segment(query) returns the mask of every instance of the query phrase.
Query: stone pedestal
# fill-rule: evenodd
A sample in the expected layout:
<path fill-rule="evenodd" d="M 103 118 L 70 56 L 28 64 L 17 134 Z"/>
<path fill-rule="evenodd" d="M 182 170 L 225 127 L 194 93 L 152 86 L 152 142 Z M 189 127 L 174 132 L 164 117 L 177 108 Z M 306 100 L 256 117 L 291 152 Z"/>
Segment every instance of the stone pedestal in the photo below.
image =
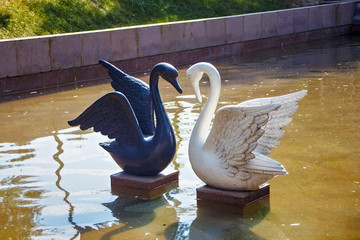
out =
<path fill-rule="evenodd" d="M 179 171 L 164 171 L 155 176 L 139 176 L 128 174 L 124 172 L 121 172 L 111 175 L 111 190 L 113 194 L 119 195 L 132 196 L 136 196 L 140 198 L 150 200 L 155 198 L 159 196 L 165 192 L 177 187 L 178 187 L 178 179 Z"/>
<path fill-rule="evenodd" d="M 256 190 L 250 191 L 237 191 L 225 190 L 212 187 L 207 185 L 200 187 L 196 189 L 197 195 L 197 204 L 198 208 L 211 209 L 229 212 L 230 213 L 242 214 L 249 213 L 256 210 L 266 208 L 270 208 L 269 200 L 270 192 L 270 184 L 266 184 Z"/>

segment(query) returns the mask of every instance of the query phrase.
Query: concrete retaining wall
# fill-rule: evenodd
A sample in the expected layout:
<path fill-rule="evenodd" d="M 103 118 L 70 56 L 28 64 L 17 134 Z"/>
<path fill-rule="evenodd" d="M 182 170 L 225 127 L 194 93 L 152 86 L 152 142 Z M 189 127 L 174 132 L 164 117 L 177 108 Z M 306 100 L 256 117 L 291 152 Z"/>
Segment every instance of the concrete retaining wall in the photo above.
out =
<path fill-rule="evenodd" d="M 222 57 L 263 48 L 274 47 L 286 44 L 301 42 L 349 33 L 355 6 L 354 2 L 341 2 L 339 3 L 301 8 L 207 19 L 111 29 L 87 32 L 6 40 L 0 40 L 0 96 L 17 94 L 22 92 L 47 89 L 70 84 L 107 78 L 107 71 L 97 64 L 99 59 L 104 59 L 112 62 L 128 73 L 147 71 L 155 64 L 160 61 L 166 61 L 175 65 L 204 61 L 217 57 Z"/>

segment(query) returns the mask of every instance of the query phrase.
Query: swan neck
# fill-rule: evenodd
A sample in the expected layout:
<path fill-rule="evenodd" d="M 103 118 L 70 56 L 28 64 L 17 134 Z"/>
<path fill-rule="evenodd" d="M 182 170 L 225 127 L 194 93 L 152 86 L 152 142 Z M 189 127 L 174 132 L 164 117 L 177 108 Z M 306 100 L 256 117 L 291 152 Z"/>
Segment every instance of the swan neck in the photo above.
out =
<path fill-rule="evenodd" d="M 204 106 L 196 123 L 190 139 L 194 144 L 203 146 L 206 140 L 208 135 L 209 135 L 211 122 L 215 112 L 219 98 L 221 89 L 221 81 L 219 73 L 216 69 L 203 69 L 203 72 L 209 76 L 210 84 L 210 91 L 209 96 Z"/>
<path fill-rule="evenodd" d="M 159 77 L 159 72 L 155 71 L 157 72 L 152 72 L 150 76 L 150 91 L 156 118 L 156 132 L 160 131 L 162 127 L 163 128 L 166 127 L 166 123 L 170 122 L 169 121 L 169 120 L 164 107 L 162 101 L 159 91 L 158 85 Z"/>

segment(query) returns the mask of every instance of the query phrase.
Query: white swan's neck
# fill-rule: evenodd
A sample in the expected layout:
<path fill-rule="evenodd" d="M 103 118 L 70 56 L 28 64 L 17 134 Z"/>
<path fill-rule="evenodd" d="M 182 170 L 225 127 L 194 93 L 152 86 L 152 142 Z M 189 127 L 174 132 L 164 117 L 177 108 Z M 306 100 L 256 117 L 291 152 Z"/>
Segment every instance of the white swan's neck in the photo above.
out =
<path fill-rule="evenodd" d="M 210 80 L 210 91 L 209 96 L 205 104 L 195 125 L 191 135 L 190 142 L 189 141 L 190 146 L 203 147 L 209 133 L 212 119 L 217 106 L 218 100 L 220 95 L 221 87 L 221 81 L 219 72 L 215 68 L 208 65 L 204 65 L 199 67 L 199 71 L 201 71 L 208 75 Z M 195 83 L 198 84 L 200 83 Z"/>

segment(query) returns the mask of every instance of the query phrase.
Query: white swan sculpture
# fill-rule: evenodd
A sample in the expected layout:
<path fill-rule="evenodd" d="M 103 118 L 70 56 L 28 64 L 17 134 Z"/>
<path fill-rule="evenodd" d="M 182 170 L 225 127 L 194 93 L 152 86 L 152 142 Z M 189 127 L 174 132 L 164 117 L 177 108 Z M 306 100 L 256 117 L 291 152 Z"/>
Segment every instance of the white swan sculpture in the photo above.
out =
<path fill-rule="evenodd" d="M 216 109 L 220 93 L 221 85 L 220 75 L 215 67 L 209 63 L 202 62 L 194 65 L 188 69 L 186 73 L 192 84 L 197 99 L 201 104 L 202 100 L 199 87 L 199 82 L 205 72 L 209 77 L 211 86 L 209 96 L 191 134 L 189 145 L 189 159 L 195 173 L 202 181 L 211 186 L 222 189 L 231 190 L 256 190 L 263 184 L 277 175 L 287 174 L 285 168 L 278 162 L 267 156 L 273 148 L 279 145 L 279 140 L 285 132 L 282 128 L 290 124 L 293 119 L 289 116 L 298 110 L 298 101 L 307 94 L 306 90 L 301 91 L 281 96 L 255 99 L 243 102 L 237 105 L 227 105 L 217 110 L 214 119 L 211 130 L 209 130 L 214 113 Z"/>

